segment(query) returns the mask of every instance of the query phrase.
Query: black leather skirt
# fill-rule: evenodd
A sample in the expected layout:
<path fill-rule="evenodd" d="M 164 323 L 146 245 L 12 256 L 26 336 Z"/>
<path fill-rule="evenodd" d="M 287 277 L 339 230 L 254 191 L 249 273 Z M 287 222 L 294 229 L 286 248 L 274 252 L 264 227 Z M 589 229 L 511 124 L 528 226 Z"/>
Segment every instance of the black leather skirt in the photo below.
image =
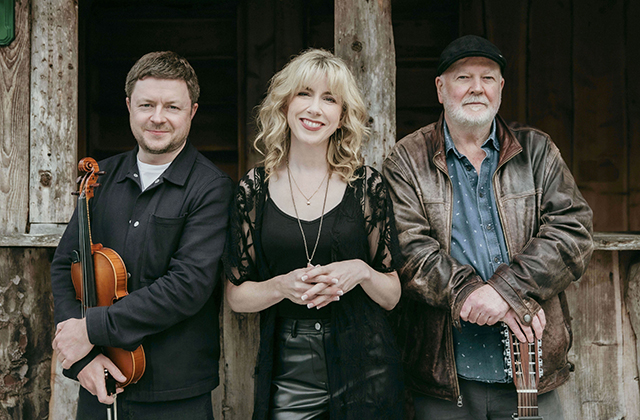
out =
<path fill-rule="evenodd" d="M 271 390 L 270 419 L 275 420 L 310 420 L 329 419 L 329 389 L 325 351 L 325 343 L 330 339 L 330 323 L 326 320 L 297 320 L 285 318 L 279 318 L 276 327 L 275 354 L 274 369 Z"/>

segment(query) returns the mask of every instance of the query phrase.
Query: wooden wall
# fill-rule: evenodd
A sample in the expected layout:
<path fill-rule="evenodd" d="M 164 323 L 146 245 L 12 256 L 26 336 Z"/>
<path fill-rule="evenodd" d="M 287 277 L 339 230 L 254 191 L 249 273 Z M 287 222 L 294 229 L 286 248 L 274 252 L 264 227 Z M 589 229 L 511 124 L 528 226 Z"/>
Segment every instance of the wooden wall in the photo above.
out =
<path fill-rule="evenodd" d="M 57 243 L 63 224 L 69 219 L 72 210 L 70 193 L 73 189 L 74 167 L 76 145 L 77 83 L 77 8 L 73 2 L 62 0 L 17 0 L 15 4 L 16 38 L 10 45 L 0 49 L 0 322 L 0 419 L 48 419 L 51 390 L 51 345 L 53 326 L 49 267 L 53 249 L 40 247 Z"/>
<path fill-rule="evenodd" d="M 615 0 L 605 2 L 596 0 L 573 1 L 569 0 L 460 0 L 460 34 L 476 34 L 485 36 L 499 46 L 508 61 L 501 113 L 507 120 L 527 123 L 548 132 L 560 148 L 575 177 L 582 192 L 594 210 L 594 226 L 596 231 L 640 231 L 640 171 L 633 162 L 640 160 L 640 111 L 637 98 L 640 82 L 636 76 L 640 70 L 635 57 L 640 47 L 640 33 L 637 23 L 640 12 L 638 2 Z"/>
<path fill-rule="evenodd" d="M 65 418 L 72 415 L 76 385 L 56 374 L 50 383 L 52 318 L 48 269 L 52 251 L 72 209 L 69 194 L 78 153 L 103 150 L 102 130 L 117 128 L 94 122 L 110 118 L 119 102 L 99 101 L 111 91 L 122 95 L 123 72 L 143 51 L 139 49 L 125 56 L 114 53 L 115 46 L 157 49 L 145 40 L 127 35 L 131 21 L 117 10 L 128 2 L 82 2 L 81 7 L 101 3 L 105 16 L 79 16 L 78 3 L 72 0 L 16 0 L 16 40 L 0 50 L 0 361 L 0 419 Z M 501 115 L 539 127 L 551 134 L 573 171 L 581 190 L 595 210 L 595 228 L 599 231 L 640 231 L 640 140 L 640 63 L 635 57 L 640 48 L 639 1 L 504 0 L 466 0 L 452 1 L 392 0 L 397 72 L 397 128 L 398 138 L 435 120 L 440 112 L 433 81 L 440 50 L 460 34 L 482 34 L 496 43 L 509 59 Z M 170 48 L 206 46 L 219 53 L 187 52 L 202 79 L 224 80 L 225 86 L 208 85 L 209 93 L 224 100 L 207 104 L 210 115 L 202 120 L 201 147 L 205 152 L 238 159 L 225 169 L 237 176 L 260 159 L 251 149 L 253 109 L 263 97 L 269 78 L 301 49 L 311 46 L 333 49 L 333 0 L 254 0 L 221 0 L 219 4 L 233 4 L 235 24 L 207 16 L 201 27 L 204 38 L 170 37 Z M 569 384 L 561 389 L 567 419 L 640 418 L 638 403 L 638 335 L 640 331 L 640 268 L 637 264 L 639 243 L 629 248 L 609 248 L 603 240 L 586 276 L 568 289 L 576 339 L 570 357 L 578 366 Z M 222 385 L 213 393 L 217 419 L 246 419 L 251 409 L 253 389 L 252 375 L 257 336 L 257 316 L 232 314 L 226 307 L 222 315 L 223 340 Z M 166 1 L 145 3 L 149 8 L 203 3 Z M 107 35 L 97 40 L 84 25 L 91 20 Z M 177 33 L 191 21 L 162 21 Z M 126 133 L 126 114 L 118 114 L 122 125 L 113 137 Z M 230 31 L 236 28 L 223 45 L 211 43 Z M 112 60 L 121 64 L 103 73 Z M 55 395 L 50 411 L 47 406 L 49 395 Z M 123 149 L 117 142 L 109 153 Z M 208 56 L 216 66 L 207 67 Z M 217 67 L 226 67 L 221 77 Z"/>

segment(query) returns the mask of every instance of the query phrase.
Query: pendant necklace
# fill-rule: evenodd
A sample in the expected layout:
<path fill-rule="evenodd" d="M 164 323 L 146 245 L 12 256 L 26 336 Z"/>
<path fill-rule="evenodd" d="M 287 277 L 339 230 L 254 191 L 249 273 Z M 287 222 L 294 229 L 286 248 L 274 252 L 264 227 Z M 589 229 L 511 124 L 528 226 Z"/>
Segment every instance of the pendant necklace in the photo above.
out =
<path fill-rule="evenodd" d="M 310 201 L 316 193 L 317 193 L 324 182 L 329 173 L 330 172 L 328 170 L 318 187 L 311 196 L 307 197 L 302 191 L 298 185 L 293 175 L 289 174 L 290 179 L 292 179 L 294 184 L 297 189 L 306 200 L 306 204 L 309 205 L 311 204 Z M 287 166 L 288 172 L 289 171 L 289 167 Z"/>
<path fill-rule="evenodd" d="M 291 183 L 292 178 L 289 166 L 289 162 L 287 160 L 287 172 L 289 180 L 289 184 L 292 201 L 297 222 L 301 232 L 303 240 L 305 250 L 305 254 L 308 261 L 308 266 L 312 266 L 311 262 L 314 256 L 317 249 L 321 233 L 325 209 L 328 193 L 329 184 L 331 176 L 331 172 L 328 172 L 324 179 L 328 177 L 327 182 L 320 220 L 317 237 L 315 243 L 312 253 L 309 255 L 308 247 L 306 237 L 300 220 L 295 202 L 293 191 L 292 182 Z M 309 204 L 309 201 L 306 202 Z"/>

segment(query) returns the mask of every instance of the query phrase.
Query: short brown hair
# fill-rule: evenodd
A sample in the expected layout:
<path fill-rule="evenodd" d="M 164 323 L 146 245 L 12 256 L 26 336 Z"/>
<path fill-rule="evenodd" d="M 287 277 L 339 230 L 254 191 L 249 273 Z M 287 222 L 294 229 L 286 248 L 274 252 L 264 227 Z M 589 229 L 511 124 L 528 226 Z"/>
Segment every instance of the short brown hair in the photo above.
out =
<path fill-rule="evenodd" d="M 187 60 L 176 53 L 171 51 L 158 51 L 149 53 L 140 58 L 134 65 L 129 72 L 126 79 L 125 88 L 126 95 L 130 98 L 136 82 L 147 77 L 152 77 L 160 79 L 166 79 L 183 80 L 187 85 L 192 107 L 198 101 L 200 90 L 197 76 L 194 70 Z"/>

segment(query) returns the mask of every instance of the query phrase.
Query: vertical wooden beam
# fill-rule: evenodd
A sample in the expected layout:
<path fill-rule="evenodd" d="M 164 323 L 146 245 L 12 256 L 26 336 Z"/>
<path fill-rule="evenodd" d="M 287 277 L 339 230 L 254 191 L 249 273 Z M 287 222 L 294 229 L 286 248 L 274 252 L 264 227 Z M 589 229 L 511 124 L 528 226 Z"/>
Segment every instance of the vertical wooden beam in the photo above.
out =
<path fill-rule="evenodd" d="M 391 0 L 368 1 L 364 0 L 335 0 L 335 54 L 347 62 L 360 86 L 370 116 L 369 121 L 371 132 L 370 141 L 364 145 L 362 154 L 367 164 L 380 169 L 384 158 L 394 145 L 396 138 L 396 104 L 395 95 L 396 79 L 395 52 L 391 14 Z"/>
<path fill-rule="evenodd" d="M 30 38 L 30 0 L 17 0 L 15 4 L 15 39 L 11 44 L 0 48 L 0 214 L 0 234 L 21 234 L 26 232 L 28 217 L 29 161 L 29 98 Z"/>
<path fill-rule="evenodd" d="M 625 63 L 624 14 L 623 1 L 612 1 L 604 5 L 598 0 L 585 0 L 573 3 L 573 62 L 574 76 L 573 81 L 574 103 L 574 168 L 579 187 L 594 211 L 594 231 L 624 231 L 628 229 L 627 203 L 628 199 L 628 148 L 625 125 L 625 88 L 624 69 Z M 629 50 L 632 56 L 637 52 Z M 632 21 L 630 25 L 638 25 Z"/>
<path fill-rule="evenodd" d="M 524 122 L 548 133 L 559 148 L 565 161 L 572 168 L 573 105 L 572 88 L 572 66 L 570 53 L 572 44 L 571 21 L 571 0 L 538 0 L 530 3 L 528 30 L 528 48 L 529 56 L 527 62 L 527 116 Z"/>
<path fill-rule="evenodd" d="M 32 225 L 66 223 L 74 210 L 74 200 L 70 194 L 75 188 L 77 158 L 78 38 L 77 34 L 78 20 L 77 2 L 72 0 L 32 0 L 32 22 L 31 122 L 30 153 L 29 221 Z"/>
<path fill-rule="evenodd" d="M 626 114 L 628 119 L 629 169 L 628 179 L 630 196 L 628 212 L 629 216 L 629 231 L 640 231 L 640 164 L 640 118 L 640 81 L 638 77 L 640 73 L 640 63 L 636 56 L 640 50 L 640 26 L 636 20 L 640 14 L 640 2 L 636 1 L 625 2 L 627 9 L 624 13 L 626 21 L 625 27 L 627 32 L 625 35 L 626 79 Z"/>

